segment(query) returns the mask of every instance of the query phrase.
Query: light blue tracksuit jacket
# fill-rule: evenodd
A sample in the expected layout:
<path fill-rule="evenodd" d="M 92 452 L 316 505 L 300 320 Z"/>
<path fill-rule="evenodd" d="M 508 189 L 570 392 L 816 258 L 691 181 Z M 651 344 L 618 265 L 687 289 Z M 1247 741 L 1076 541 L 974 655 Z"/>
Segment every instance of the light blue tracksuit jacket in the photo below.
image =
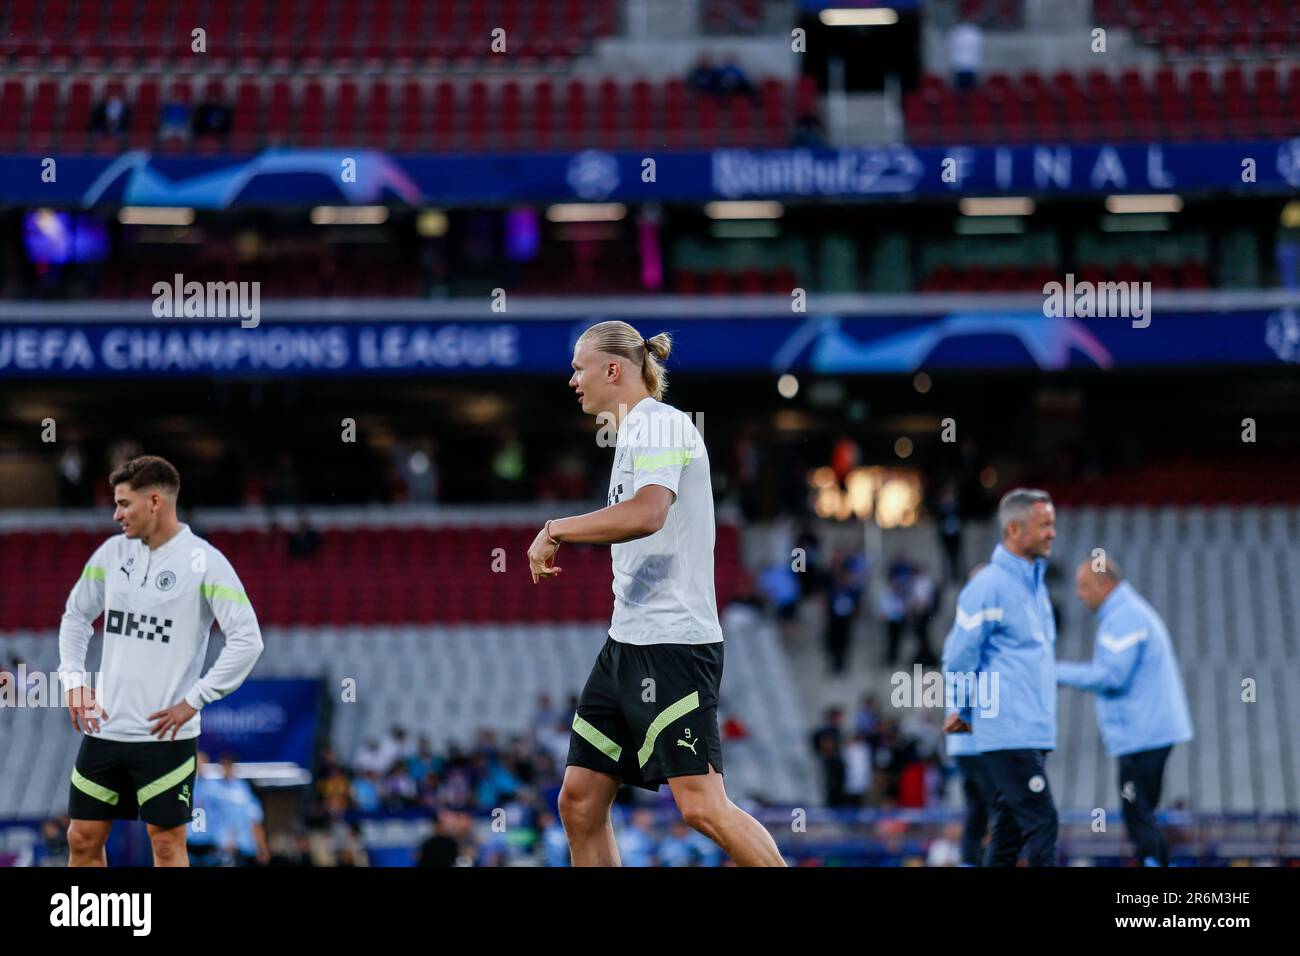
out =
<path fill-rule="evenodd" d="M 1157 612 L 1126 582 L 1121 582 L 1098 607 L 1098 625 L 1092 663 L 1057 662 L 1058 683 L 1096 694 L 1095 702 L 1098 725 L 1108 755 L 1116 757 L 1191 741 L 1193 734 L 1190 712 L 1176 656 L 1167 628 Z"/>
<path fill-rule="evenodd" d="M 958 596 L 956 619 L 944 645 L 943 660 L 946 688 L 957 687 L 965 679 L 984 680 L 983 686 L 994 693 L 991 707 L 983 700 L 956 700 L 947 704 L 972 726 L 973 751 L 981 753 L 1012 749 L 1054 749 L 1056 738 L 1056 701 L 1055 624 L 1045 580 L 1046 560 L 1026 561 L 999 545 L 994 550 L 990 564 L 967 583 Z"/>

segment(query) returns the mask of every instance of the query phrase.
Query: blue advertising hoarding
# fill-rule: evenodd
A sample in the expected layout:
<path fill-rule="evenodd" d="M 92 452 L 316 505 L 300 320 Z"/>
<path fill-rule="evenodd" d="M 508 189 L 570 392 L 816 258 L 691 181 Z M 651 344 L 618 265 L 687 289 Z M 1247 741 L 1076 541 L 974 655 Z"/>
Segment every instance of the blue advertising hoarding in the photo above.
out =
<path fill-rule="evenodd" d="M 240 763 L 290 763 L 307 768 L 312 767 L 319 716 L 321 682 L 315 679 L 248 679 L 233 695 L 208 705 L 202 710 L 199 746 L 214 762 L 225 752 L 232 752 Z"/>
<path fill-rule="evenodd" d="M 117 156 L 0 156 L 0 204 L 78 207 L 127 204 L 221 209 L 237 206 L 379 203 L 453 205 L 570 201 L 703 201 L 751 198 L 786 200 L 861 200 L 1011 194 L 1076 196 L 1092 194 L 1225 191 L 1274 193 L 1300 189 L 1300 138 L 1219 143 L 1126 144 L 914 147 L 896 145 L 835 149 L 721 149 L 709 151 L 642 151 L 471 155 L 397 155 L 369 149 L 268 150 L 258 154 L 214 157 L 158 156 L 138 151 Z"/>
<path fill-rule="evenodd" d="M 1300 308 L 1154 311 L 1143 329 L 1128 319 L 1051 317 L 1027 307 L 1019 310 L 954 310 L 891 315 L 817 311 L 790 317 L 673 318 L 624 316 L 640 330 L 671 330 L 676 338 L 670 368 L 684 372 L 736 373 L 806 371 L 830 374 L 892 374 L 927 368 L 994 370 L 1129 369 L 1235 365 L 1284 367 L 1300 361 Z M 0 324 L 0 378 L 187 376 L 209 377 L 426 375 L 516 372 L 567 375 L 575 338 L 601 315 L 572 318 L 410 321 L 262 321 L 254 328 L 242 328 L 238 320 L 20 322 Z"/>

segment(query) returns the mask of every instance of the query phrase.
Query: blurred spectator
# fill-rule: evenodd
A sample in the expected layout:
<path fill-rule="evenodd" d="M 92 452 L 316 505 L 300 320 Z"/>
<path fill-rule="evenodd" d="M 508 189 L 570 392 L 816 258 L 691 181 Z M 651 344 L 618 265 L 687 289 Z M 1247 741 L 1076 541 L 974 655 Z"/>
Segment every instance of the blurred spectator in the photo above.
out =
<path fill-rule="evenodd" d="M 189 105 L 176 99 L 172 99 L 165 103 L 161 109 L 160 127 L 159 131 L 161 139 L 173 139 L 188 140 L 191 129 L 191 111 Z"/>
<path fill-rule="evenodd" d="M 380 788 L 378 784 L 378 772 L 373 770 L 366 770 L 359 773 L 353 778 L 351 796 L 352 802 L 357 810 L 363 813 L 373 813 L 379 810 L 381 806 L 381 799 Z"/>
<path fill-rule="evenodd" d="M 547 694 L 541 694 L 538 698 L 532 722 L 535 734 L 542 728 L 550 726 L 563 719 L 554 705 L 551 697 Z"/>
<path fill-rule="evenodd" d="M 814 731 L 812 738 L 813 750 L 822 766 L 824 791 L 824 800 L 827 806 L 842 806 L 845 801 L 845 763 L 843 758 L 842 711 L 837 707 L 830 707 L 826 712 L 825 723 Z"/>
<path fill-rule="evenodd" d="M 657 842 L 652 829 L 653 815 L 648 809 L 639 808 L 633 812 L 630 824 L 619 831 L 616 838 L 622 865 L 630 867 L 651 867 L 657 864 Z"/>
<path fill-rule="evenodd" d="M 855 716 L 854 728 L 855 732 L 865 735 L 869 741 L 876 732 L 880 721 L 878 703 L 874 696 L 867 696 L 863 700 Z"/>
<path fill-rule="evenodd" d="M 356 771 L 362 773 L 372 771 L 377 772 L 391 764 L 385 751 L 377 740 L 372 739 L 365 741 L 353 761 L 353 766 Z"/>
<path fill-rule="evenodd" d="M 879 614 L 885 624 L 886 636 L 886 651 L 884 663 L 892 668 L 897 662 L 899 645 L 907 627 L 908 584 L 906 575 L 895 574 L 892 570 L 885 587 L 881 591 L 878 603 Z"/>
<path fill-rule="evenodd" d="M 193 114 L 193 132 L 196 137 L 209 136 L 215 136 L 223 139 L 229 134 L 232 123 L 232 111 L 230 107 L 218 100 L 205 100 L 196 107 Z"/>
<path fill-rule="evenodd" d="M 837 675 L 844 672 L 851 640 L 852 629 L 861 602 L 862 586 L 848 560 L 836 562 L 833 581 L 828 593 L 825 642 L 831 673 Z"/>
<path fill-rule="evenodd" d="M 865 733 L 858 731 L 844 749 L 845 776 L 844 785 L 846 803 L 857 806 L 863 804 L 871 790 L 872 770 L 872 761 L 871 748 Z"/>
<path fill-rule="evenodd" d="M 874 768 L 879 773 L 873 776 L 873 784 L 878 801 L 896 804 L 899 802 L 899 782 L 906 768 L 917 761 L 916 747 L 913 741 L 900 734 L 897 724 L 892 720 L 884 720 L 881 725 L 877 743 L 872 752 Z"/>
<path fill-rule="evenodd" d="M 825 806 L 838 807 L 843 806 L 848 802 L 846 788 L 846 763 L 836 737 L 830 736 L 823 736 L 818 739 L 817 755 L 822 767 Z"/>
<path fill-rule="evenodd" d="M 936 523 L 946 561 L 945 572 L 945 583 L 959 582 L 963 579 L 960 563 L 963 520 L 954 485 L 950 480 L 944 484 L 939 497 L 936 510 Z"/>
<path fill-rule="evenodd" d="M 842 722 L 843 712 L 839 707 L 831 707 L 826 710 L 823 724 L 815 730 L 812 736 L 812 748 L 815 753 L 821 753 L 821 739 L 828 737 L 833 740 L 837 749 L 842 746 L 843 740 Z"/>
<path fill-rule="evenodd" d="M 927 854 L 926 865 L 930 867 L 951 867 L 959 865 L 962 860 L 960 843 L 961 833 L 961 824 L 950 823 L 945 826 L 940 836 L 931 841 Z"/>
<path fill-rule="evenodd" d="M 721 727 L 721 734 L 724 742 L 737 742 L 747 740 L 750 736 L 750 732 L 747 726 L 732 712 L 727 712 L 723 719 Z"/>
<path fill-rule="evenodd" d="M 949 62 L 952 70 L 954 87 L 959 90 L 970 90 L 976 86 L 982 63 L 983 32 L 974 22 L 964 21 L 954 26 L 947 37 Z"/>
<path fill-rule="evenodd" d="M 393 763 L 382 785 L 382 800 L 385 806 L 395 809 L 400 809 L 417 804 L 418 787 L 404 759 Z"/>
<path fill-rule="evenodd" d="M 795 620 L 801 595 L 801 589 L 798 577 L 788 563 L 780 562 L 770 566 L 759 574 L 758 584 L 763 594 L 770 604 L 786 638 L 791 638 L 795 633 Z"/>
<path fill-rule="evenodd" d="M 756 91 L 748 76 L 733 58 L 728 58 L 715 70 L 715 80 L 717 91 L 724 95 L 751 95 Z"/>
<path fill-rule="evenodd" d="M 939 663 L 930 645 L 930 624 L 938 609 L 939 594 L 933 580 L 925 569 L 917 568 L 911 576 L 907 604 L 908 620 L 918 641 L 918 649 L 914 661 L 924 666 L 935 666 Z"/>
<path fill-rule="evenodd" d="M 455 866 L 460 855 L 460 845 L 454 834 L 453 814 L 445 810 L 437 814 L 433 834 L 422 844 L 419 852 L 418 865 L 422 867 L 450 867 Z"/>
<path fill-rule="evenodd" d="M 210 762 L 206 753 L 199 751 L 197 755 L 197 770 L 192 796 L 192 818 L 186 837 L 191 866 L 219 866 L 222 859 L 222 848 L 217 840 L 222 830 L 220 814 L 222 796 L 220 782 L 206 775 L 205 769 Z"/>
<path fill-rule="evenodd" d="M 538 822 L 541 834 L 538 844 L 544 865 L 551 867 L 567 867 L 571 865 L 571 858 L 566 834 L 557 816 L 547 811 L 540 814 Z"/>
<path fill-rule="evenodd" d="M 351 782 L 346 772 L 341 768 L 335 767 L 320 779 L 318 786 L 319 794 L 324 811 L 332 818 L 339 818 L 349 809 L 351 798 Z"/>
<path fill-rule="evenodd" d="M 45 866 L 67 866 L 70 854 L 67 839 L 67 832 L 71 821 L 65 814 L 45 820 L 42 825 L 41 832 L 43 855 L 40 865 Z"/>
<path fill-rule="evenodd" d="M 442 765 L 441 759 L 434 753 L 431 741 L 426 735 L 421 735 L 419 739 L 416 753 L 407 758 L 407 765 L 410 776 L 417 781 L 424 781 L 429 775 L 440 772 Z"/>
<path fill-rule="evenodd" d="M 77 506 L 89 504 L 91 499 L 85 481 L 86 476 L 83 455 L 79 446 L 75 443 L 66 445 L 58 460 L 57 467 L 60 505 L 64 507 Z"/>
<path fill-rule="evenodd" d="M 790 145 L 794 147 L 813 148 L 820 148 L 826 146 L 825 130 L 819 115 L 809 113 L 800 116 L 796 122 L 790 136 Z"/>
<path fill-rule="evenodd" d="M 700 865 L 701 861 L 696 841 L 692 837 L 693 832 L 679 817 L 670 822 L 669 833 L 659 844 L 659 865 L 666 867 L 691 867 Z"/>
<path fill-rule="evenodd" d="M 705 95 L 750 95 L 754 93 L 754 87 L 748 76 L 734 59 L 729 57 L 720 64 L 715 65 L 711 58 L 706 55 L 701 57 L 688 75 L 687 82 L 695 92 Z"/>
<path fill-rule="evenodd" d="M 312 556 L 320 550 L 321 536 L 309 523 L 306 514 L 302 513 L 299 518 L 297 529 L 289 534 L 287 538 L 287 551 L 290 558 L 304 558 Z"/>
<path fill-rule="evenodd" d="M 270 857 L 265 835 L 263 810 L 260 802 L 247 781 L 236 776 L 234 755 L 226 753 L 220 759 L 223 775 L 213 792 L 213 803 L 219 806 L 218 817 L 218 844 L 237 866 L 266 865 Z"/>
<path fill-rule="evenodd" d="M 718 92 L 718 80 L 717 71 L 708 55 L 704 55 L 697 62 L 688 75 L 687 81 L 690 87 L 698 93 L 705 94 L 712 94 Z"/>
<path fill-rule="evenodd" d="M 94 107 L 91 118 L 91 132 L 109 135 L 119 135 L 128 131 L 130 120 L 130 109 L 118 92 L 114 91 Z"/>
<path fill-rule="evenodd" d="M 802 599 L 823 592 L 830 586 L 832 576 L 825 567 L 821 540 L 815 531 L 808 527 L 802 527 L 794 539 L 795 557 L 802 560 L 802 564 L 794 564 Z"/>

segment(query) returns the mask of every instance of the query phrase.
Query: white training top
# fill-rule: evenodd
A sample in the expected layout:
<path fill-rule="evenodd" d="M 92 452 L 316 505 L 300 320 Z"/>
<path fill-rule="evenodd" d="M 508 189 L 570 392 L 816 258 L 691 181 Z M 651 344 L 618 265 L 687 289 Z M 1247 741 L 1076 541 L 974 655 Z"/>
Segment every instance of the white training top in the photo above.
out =
<path fill-rule="evenodd" d="M 632 497 L 647 484 L 662 485 L 677 495 L 660 530 L 648 536 L 612 545 L 614 612 L 609 634 L 614 640 L 631 644 L 699 644 L 723 641 L 716 606 L 714 579 L 715 525 L 709 459 L 702 437 L 687 414 L 648 396 L 627 413 L 619 428 L 607 502 L 610 506 Z"/>
<path fill-rule="evenodd" d="M 60 674 L 65 691 L 86 684 L 85 657 L 96 617 L 104 613 L 103 647 L 99 686 L 95 687 L 96 698 L 108 715 L 95 736 L 114 741 L 139 742 L 154 740 L 148 715 L 171 707 L 183 699 L 197 709 L 238 689 L 264 649 L 258 622 L 237 575 L 224 555 L 182 523 L 180 532 L 156 551 L 121 534 L 108 539 L 94 553 L 69 596 L 59 632 Z M 200 676 L 214 619 L 225 635 L 225 646 L 206 675 Z M 201 715 L 196 714 L 176 732 L 177 740 L 198 737 Z"/>

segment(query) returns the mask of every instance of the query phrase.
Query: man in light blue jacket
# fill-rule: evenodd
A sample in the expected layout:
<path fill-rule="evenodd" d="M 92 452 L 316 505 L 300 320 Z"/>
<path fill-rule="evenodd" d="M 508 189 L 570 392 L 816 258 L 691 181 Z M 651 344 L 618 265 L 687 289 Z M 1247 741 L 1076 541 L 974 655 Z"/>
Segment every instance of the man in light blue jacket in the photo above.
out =
<path fill-rule="evenodd" d="M 943 665 L 949 715 L 943 727 L 948 735 L 969 732 L 995 789 L 991 838 L 984 859 L 985 866 L 1014 866 L 1022 850 L 1030 866 L 1056 866 L 1057 812 L 1045 774 L 1046 753 L 1055 748 L 1056 728 L 1055 625 L 1044 574 L 1054 535 L 1054 508 L 1046 492 L 1022 488 L 1006 493 L 997 509 L 1003 542 L 995 548 L 989 566 L 977 573 L 958 595 L 956 619 L 944 646 Z"/>
<path fill-rule="evenodd" d="M 1190 741 L 1194 737 L 1190 713 L 1175 653 L 1167 628 L 1158 613 L 1122 577 L 1115 561 L 1102 549 L 1094 560 L 1081 563 L 1076 574 L 1077 596 L 1099 618 L 1092 662 L 1058 662 L 1057 677 L 1059 684 L 1094 693 L 1098 724 L 1107 754 L 1118 758 L 1121 804 L 1128 833 L 1144 866 L 1163 866 L 1168 864 L 1167 848 L 1156 819 L 1164 769 L 1173 745 Z"/>

